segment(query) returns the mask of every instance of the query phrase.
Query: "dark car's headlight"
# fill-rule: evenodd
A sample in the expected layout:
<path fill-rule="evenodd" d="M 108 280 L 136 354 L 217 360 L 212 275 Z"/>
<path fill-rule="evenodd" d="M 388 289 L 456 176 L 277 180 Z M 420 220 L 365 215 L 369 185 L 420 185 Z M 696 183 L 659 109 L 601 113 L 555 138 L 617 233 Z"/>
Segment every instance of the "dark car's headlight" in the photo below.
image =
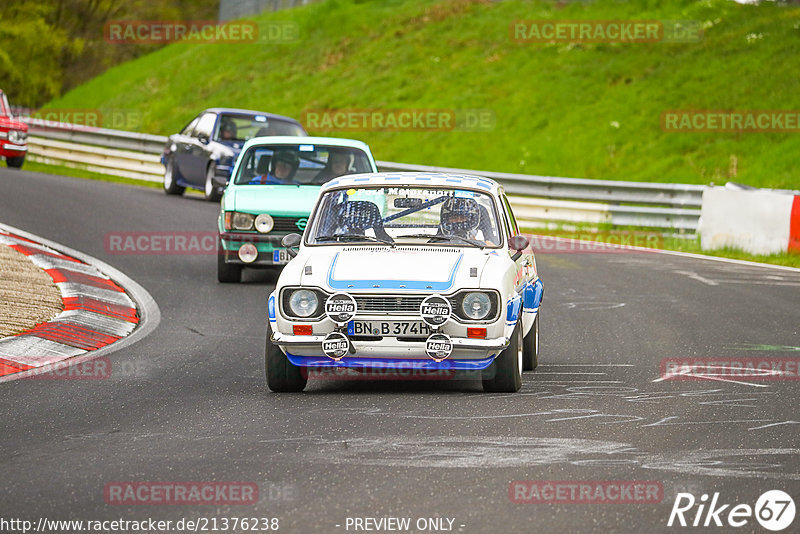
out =
<path fill-rule="evenodd" d="M 249 213 L 233 212 L 225 212 L 225 228 L 227 231 L 234 230 L 252 230 L 254 227 L 255 216 Z"/>
<path fill-rule="evenodd" d="M 494 320 L 497 315 L 499 304 L 499 297 L 494 291 L 462 291 L 451 297 L 454 314 L 463 321 L 477 321 Z"/>
<path fill-rule="evenodd" d="M 288 288 L 284 290 L 282 297 L 282 307 L 284 314 L 288 317 L 307 319 L 320 317 L 322 314 L 322 303 L 327 297 L 318 290 L 305 288 Z"/>

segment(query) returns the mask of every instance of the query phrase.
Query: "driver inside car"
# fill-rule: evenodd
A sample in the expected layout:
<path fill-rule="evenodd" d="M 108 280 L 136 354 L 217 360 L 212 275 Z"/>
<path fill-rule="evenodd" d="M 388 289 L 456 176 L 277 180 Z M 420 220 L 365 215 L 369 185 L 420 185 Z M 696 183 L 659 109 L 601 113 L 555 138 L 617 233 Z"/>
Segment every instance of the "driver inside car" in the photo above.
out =
<path fill-rule="evenodd" d="M 472 198 L 449 197 L 443 204 L 440 211 L 440 226 L 437 235 L 452 235 L 471 240 L 482 241 L 491 246 L 497 245 L 490 229 L 482 228 L 482 213 L 487 211 Z M 480 233 L 482 239 L 477 238 Z"/>
<path fill-rule="evenodd" d="M 257 177 L 250 182 L 252 184 L 270 184 L 274 185 L 295 184 L 299 185 L 299 183 L 293 180 L 299 166 L 300 161 L 298 155 L 294 152 L 287 150 L 275 151 L 270 161 L 268 173 L 261 176 Z"/>

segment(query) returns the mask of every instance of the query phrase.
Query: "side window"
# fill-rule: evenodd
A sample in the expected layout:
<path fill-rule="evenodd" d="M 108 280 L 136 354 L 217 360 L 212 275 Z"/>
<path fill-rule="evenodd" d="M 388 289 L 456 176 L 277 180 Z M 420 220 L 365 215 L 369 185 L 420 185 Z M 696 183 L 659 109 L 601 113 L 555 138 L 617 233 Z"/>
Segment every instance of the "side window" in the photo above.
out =
<path fill-rule="evenodd" d="M 503 204 L 504 210 L 507 214 L 507 219 L 510 223 L 510 229 L 513 235 L 518 235 L 520 234 L 518 226 L 509 202 L 505 194 L 501 196 Z"/>
<path fill-rule="evenodd" d="M 216 121 L 216 114 L 212 113 L 205 113 L 200 119 L 197 125 L 194 130 L 193 137 L 198 137 L 202 134 L 210 138 Z"/>
<path fill-rule="evenodd" d="M 181 131 L 181 135 L 190 136 L 191 136 L 193 131 L 197 124 L 199 120 L 199 116 L 194 119 Z"/>

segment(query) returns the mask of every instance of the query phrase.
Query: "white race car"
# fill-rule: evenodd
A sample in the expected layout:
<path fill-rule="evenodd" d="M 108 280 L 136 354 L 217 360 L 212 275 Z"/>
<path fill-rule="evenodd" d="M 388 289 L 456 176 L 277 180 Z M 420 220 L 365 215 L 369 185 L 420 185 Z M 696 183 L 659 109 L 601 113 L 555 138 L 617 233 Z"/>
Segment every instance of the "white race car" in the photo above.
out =
<path fill-rule="evenodd" d="M 282 242 L 294 257 L 282 271 L 275 289 L 268 299 L 268 324 L 265 361 L 267 385 L 272 391 L 303 391 L 311 368 L 450 370 L 480 371 L 485 391 L 512 392 L 520 390 L 522 371 L 535 369 L 538 362 L 539 308 L 544 290 L 526 237 L 521 235 L 502 185 L 484 177 L 433 173 L 372 173 L 345 176 L 332 180 L 322 188 L 303 236 L 290 233 Z"/>

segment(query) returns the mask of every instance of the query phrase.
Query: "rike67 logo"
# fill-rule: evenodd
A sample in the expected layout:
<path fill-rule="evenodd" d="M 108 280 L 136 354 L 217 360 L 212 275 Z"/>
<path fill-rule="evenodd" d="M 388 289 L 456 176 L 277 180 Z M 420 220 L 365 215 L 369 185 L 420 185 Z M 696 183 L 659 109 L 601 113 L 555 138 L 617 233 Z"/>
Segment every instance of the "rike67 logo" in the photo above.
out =
<path fill-rule="evenodd" d="M 709 494 L 703 494 L 698 501 L 692 493 L 678 493 L 668 520 L 667 526 L 696 527 L 700 526 L 705 527 L 713 526 L 738 528 L 750 524 L 753 517 L 764 528 L 771 531 L 782 531 L 791 525 L 795 517 L 796 508 L 793 499 L 786 493 L 780 490 L 771 490 L 762 494 L 757 500 L 753 508 L 748 504 L 739 504 L 733 505 L 720 502 L 720 494 L 715 492 L 709 503 Z"/>

